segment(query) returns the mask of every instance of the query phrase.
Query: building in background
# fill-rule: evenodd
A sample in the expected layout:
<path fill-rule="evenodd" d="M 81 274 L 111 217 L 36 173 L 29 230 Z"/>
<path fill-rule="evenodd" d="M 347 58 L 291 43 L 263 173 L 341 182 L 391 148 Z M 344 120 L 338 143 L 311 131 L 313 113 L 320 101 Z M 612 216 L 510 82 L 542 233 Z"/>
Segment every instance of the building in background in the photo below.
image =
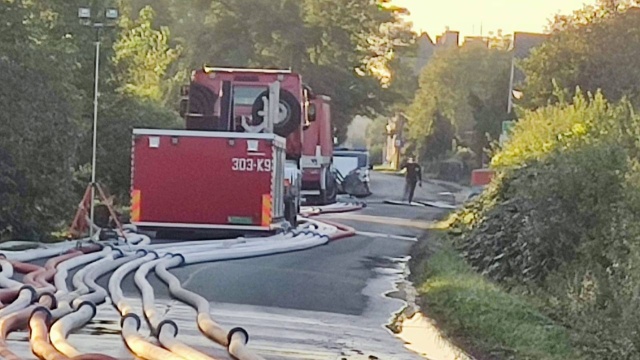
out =
<path fill-rule="evenodd" d="M 458 47 L 459 45 L 460 33 L 457 31 L 453 31 L 447 30 L 441 35 L 436 37 L 436 46 L 442 48 L 447 48 Z"/>

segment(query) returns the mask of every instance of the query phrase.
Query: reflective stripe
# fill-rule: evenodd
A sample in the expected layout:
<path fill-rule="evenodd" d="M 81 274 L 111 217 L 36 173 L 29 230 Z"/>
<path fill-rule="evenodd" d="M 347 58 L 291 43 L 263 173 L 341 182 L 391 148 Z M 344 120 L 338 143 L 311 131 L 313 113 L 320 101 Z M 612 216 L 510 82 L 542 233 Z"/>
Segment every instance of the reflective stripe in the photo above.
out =
<path fill-rule="evenodd" d="M 262 210 L 261 225 L 264 226 L 268 226 L 271 224 L 272 220 L 272 198 L 270 194 L 263 194 L 262 199 Z"/>
<path fill-rule="evenodd" d="M 131 209 L 130 213 L 131 221 L 140 221 L 141 211 L 141 194 L 140 190 L 133 190 L 132 192 Z"/>

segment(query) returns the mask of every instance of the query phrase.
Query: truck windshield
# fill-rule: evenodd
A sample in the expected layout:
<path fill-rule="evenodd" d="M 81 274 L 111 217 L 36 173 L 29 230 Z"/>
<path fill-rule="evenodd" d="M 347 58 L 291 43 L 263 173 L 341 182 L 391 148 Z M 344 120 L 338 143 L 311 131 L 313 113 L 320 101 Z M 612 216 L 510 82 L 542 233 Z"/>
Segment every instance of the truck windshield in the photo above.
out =
<path fill-rule="evenodd" d="M 256 99 L 263 91 L 267 90 L 267 87 L 258 86 L 235 86 L 233 91 L 234 97 L 234 104 L 237 106 L 252 106 Z"/>

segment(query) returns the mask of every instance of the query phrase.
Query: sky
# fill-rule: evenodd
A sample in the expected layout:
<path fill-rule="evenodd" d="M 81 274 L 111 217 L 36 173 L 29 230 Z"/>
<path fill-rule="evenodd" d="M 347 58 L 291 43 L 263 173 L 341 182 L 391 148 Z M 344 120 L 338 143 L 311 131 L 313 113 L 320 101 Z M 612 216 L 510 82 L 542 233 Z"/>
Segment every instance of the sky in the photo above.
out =
<path fill-rule="evenodd" d="M 411 13 L 409 20 L 413 22 L 415 30 L 419 32 L 426 31 L 434 39 L 443 32 L 447 26 L 452 30 L 460 31 L 462 36 L 480 35 L 481 27 L 485 36 L 490 31 L 501 29 L 507 34 L 515 31 L 536 32 L 542 32 L 550 19 L 557 13 L 570 13 L 574 10 L 581 8 L 583 4 L 594 4 L 596 0 L 394 0 L 393 4 L 407 8 Z"/>

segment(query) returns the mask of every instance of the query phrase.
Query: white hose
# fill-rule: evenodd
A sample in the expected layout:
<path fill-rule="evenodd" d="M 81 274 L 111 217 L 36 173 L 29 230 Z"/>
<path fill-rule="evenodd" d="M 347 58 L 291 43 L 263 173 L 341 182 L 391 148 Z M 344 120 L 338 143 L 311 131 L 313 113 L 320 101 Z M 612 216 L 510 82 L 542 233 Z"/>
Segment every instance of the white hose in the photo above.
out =
<path fill-rule="evenodd" d="M 139 267 L 134 276 L 134 280 L 141 293 L 144 313 L 153 333 L 156 333 L 158 339 L 161 345 L 176 354 L 190 360 L 212 360 L 211 357 L 179 341 L 175 338 L 178 331 L 178 327 L 174 322 L 167 320 L 161 323 L 161 318 L 155 306 L 154 290 L 146 278 L 147 274 L 160 262 L 166 261 L 172 258 L 166 255 L 165 257 L 148 262 Z"/>
<path fill-rule="evenodd" d="M 66 280 L 68 276 L 68 270 L 93 262 L 104 257 L 112 251 L 111 247 L 106 247 L 99 252 L 95 252 L 79 256 L 65 261 L 59 264 L 56 268 L 57 272 L 54 276 L 54 284 L 57 290 L 55 295 L 60 294 L 68 293 L 69 291 Z"/>
<path fill-rule="evenodd" d="M 88 293 L 90 289 L 88 285 L 84 282 L 85 277 L 95 269 L 114 261 L 116 257 L 120 257 L 122 253 L 119 251 L 114 251 L 109 248 L 105 248 L 105 253 L 104 257 L 85 266 L 76 272 L 72 280 L 72 283 L 75 288 L 75 290 L 71 292 L 57 292 L 56 297 L 58 301 L 58 307 L 50 312 L 54 319 L 62 318 L 74 310 L 71 303 L 73 301 L 79 297 Z"/>
<path fill-rule="evenodd" d="M 60 352 L 70 357 L 76 356 L 81 354 L 67 340 L 69 332 L 85 325 L 96 315 L 96 304 L 103 303 L 107 295 L 106 290 L 95 283 L 95 280 L 101 276 L 111 271 L 122 264 L 135 258 L 135 256 L 120 257 L 113 260 L 114 255 L 119 257 L 119 252 L 106 251 L 104 259 L 97 261 L 91 265 L 89 270 L 82 277 L 84 287 L 79 288 L 74 294 L 84 293 L 84 289 L 92 290 L 87 294 L 81 295 L 74 299 L 69 304 L 69 299 L 62 303 L 55 312 L 55 316 L 61 317 L 51 326 L 50 335 L 50 339 L 53 346 Z M 76 310 L 72 312 L 74 306 Z"/>
<path fill-rule="evenodd" d="M 83 302 L 75 312 L 69 314 L 55 322 L 51 327 L 50 332 L 50 340 L 52 344 L 57 350 L 70 358 L 81 355 L 79 351 L 69 344 L 66 339 L 69 333 L 73 330 L 81 327 L 89 321 L 86 320 L 94 317 L 96 313 L 96 309 L 95 305 L 89 302 Z"/>
<path fill-rule="evenodd" d="M 229 336 L 229 342 L 228 351 L 234 358 L 242 360 L 264 360 L 264 358 L 254 354 L 246 348 L 246 344 L 248 343 L 249 337 L 248 333 L 244 329 L 240 328 L 235 328 L 230 331 Z"/>
<path fill-rule="evenodd" d="M 151 243 L 151 239 L 147 236 L 142 234 L 135 233 L 125 232 L 121 238 L 127 245 L 132 246 L 135 248 L 140 248 L 141 246 L 145 246 L 150 244 Z"/>
<path fill-rule="evenodd" d="M 76 298 L 83 295 L 88 293 L 90 289 L 89 289 L 88 285 L 84 282 L 85 276 L 95 269 L 98 268 L 115 260 L 115 258 L 120 256 L 120 252 L 115 252 L 111 251 L 101 259 L 90 264 L 77 271 L 75 275 L 73 276 L 72 283 L 75 289 L 75 290 L 66 294 L 58 294 L 60 295 L 58 299 L 60 303 L 73 301 Z"/>
<path fill-rule="evenodd" d="M 158 256 L 154 253 L 150 253 L 133 260 L 132 260 L 119 267 L 112 275 L 109 281 L 108 287 L 110 296 L 114 305 L 120 313 L 123 316 L 134 311 L 124 296 L 121 286 L 121 283 L 128 273 L 136 269 L 144 263 L 155 259 Z M 141 253 L 135 256 L 143 255 Z"/>
<path fill-rule="evenodd" d="M 306 249 L 326 244 L 330 240 L 327 236 L 314 233 L 302 233 L 290 239 L 272 243 L 262 244 L 254 246 L 235 249 L 235 248 L 228 249 L 212 252 L 196 252 L 184 254 L 186 264 L 192 264 L 204 262 L 218 261 L 260 256 L 269 255 Z"/>
<path fill-rule="evenodd" d="M 5 288 L 9 289 L 14 288 L 18 288 L 22 286 L 22 283 L 11 278 L 13 275 L 13 267 L 10 261 L 4 259 L 0 259 L 0 264 L 2 267 L 2 271 L 0 274 L 0 288 Z"/>
<path fill-rule="evenodd" d="M 74 308 L 86 301 L 90 302 L 96 305 L 103 303 L 108 295 L 107 290 L 96 284 L 95 280 L 103 275 L 112 271 L 122 265 L 137 258 L 134 254 L 127 256 L 123 256 L 111 261 L 108 261 L 97 266 L 84 276 L 84 284 L 92 291 L 73 300 L 72 304 Z"/>
<path fill-rule="evenodd" d="M 9 260 L 24 262 L 27 262 L 39 259 L 60 255 L 70 250 L 74 249 L 81 240 L 75 241 L 66 241 L 61 243 L 48 245 L 44 248 L 32 249 L 20 251 L 0 251 L 0 254 L 4 255 Z"/>
<path fill-rule="evenodd" d="M 199 328 L 208 338 L 221 345 L 226 347 L 228 344 L 227 335 L 227 331 L 224 329 L 211 318 L 210 311 L 210 304 L 205 298 L 196 293 L 187 290 L 183 288 L 178 278 L 172 274 L 166 269 L 180 266 L 183 262 L 184 257 L 181 255 L 177 255 L 170 259 L 157 264 L 155 270 L 158 277 L 169 286 L 169 290 L 172 296 L 190 305 L 196 309 L 197 313 L 197 323 Z"/>
<path fill-rule="evenodd" d="M 0 319 L 15 312 L 23 309 L 30 305 L 36 298 L 37 294 L 36 290 L 32 287 L 27 285 L 23 285 L 16 299 L 12 303 L 5 306 L 4 308 L 0 309 Z"/>
<path fill-rule="evenodd" d="M 166 261 L 172 257 L 168 256 L 161 258 L 146 263 L 139 267 L 134 276 L 134 281 L 142 296 L 142 301 L 144 314 L 151 328 L 152 332 L 156 333 L 159 323 L 163 320 L 155 306 L 155 297 L 153 288 L 147 280 L 146 277 L 150 270 L 154 268 L 159 262 Z"/>
<path fill-rule="evenodd" d="M 178 331 L 177 325 L 172 321 L 168 320 L 161 323 L 158 332 L 157 338 L 162 345 L 173 353 L 186 359 L 193 360 L 213 360 L 215 359 L 177 340 L 176 338 Z"/>
<path fill-rule="evenodd" d="M 0 277 L 12 278 L 14 272 L 13 269 L 13 265 L 8 261 L 4 259 L 0 259 L 0 265 L 2 269 L 0 272 Z"/>
<path fill-rule="evenodd" d="M 203 240 L 179 242 L 173 242 L 149 245 L 136 246 L 135 249 L 142 249 L 150 251 L 163 252 L 173 252 L 196 251 L 201 248 L 206 249 L 220 248 L 221 249 L 235 247 L 253 246 L 254 245 L 270 243 L 281 240 L 290 238 L 294 235 L 291 233 L 282 233 L 266 238 L 240 238 L 220 240 Z M 130 250 L 128 245 L 116 247 L 124 251 Z"/>
<path fill-rule="evenodd" d="M 135 355 L 148 360 L 191 360 L 188 358 L 184 358 L 151 343 L 144 339 L 138 332 L 140 329 L 140 318 L 132 311 L 132 307 L 127 301 L 123 294 L 121 286 L 122 281 L 127 274 L 147 262 L 154 260 L 158 256 L 154 253 L 150 253 L 142 257 L 131 261 L 119 267 L 112 275 L 109 281 L 109 290 L 113 303 L 121 314 L 121 334 L 128 347 Z"/>
<path fill-rule="evenodd" d="M 137 356 L 141 357 L 148 360 L 189 360 L 174 354 L 171 352 L 150 343 L 141 336 L 138 332 L 140 328 L 141 322 L 139 317 L 133 313 L 128 313 L 122 318 L 121 325 L 121 334 L 130 350 Z"/>

